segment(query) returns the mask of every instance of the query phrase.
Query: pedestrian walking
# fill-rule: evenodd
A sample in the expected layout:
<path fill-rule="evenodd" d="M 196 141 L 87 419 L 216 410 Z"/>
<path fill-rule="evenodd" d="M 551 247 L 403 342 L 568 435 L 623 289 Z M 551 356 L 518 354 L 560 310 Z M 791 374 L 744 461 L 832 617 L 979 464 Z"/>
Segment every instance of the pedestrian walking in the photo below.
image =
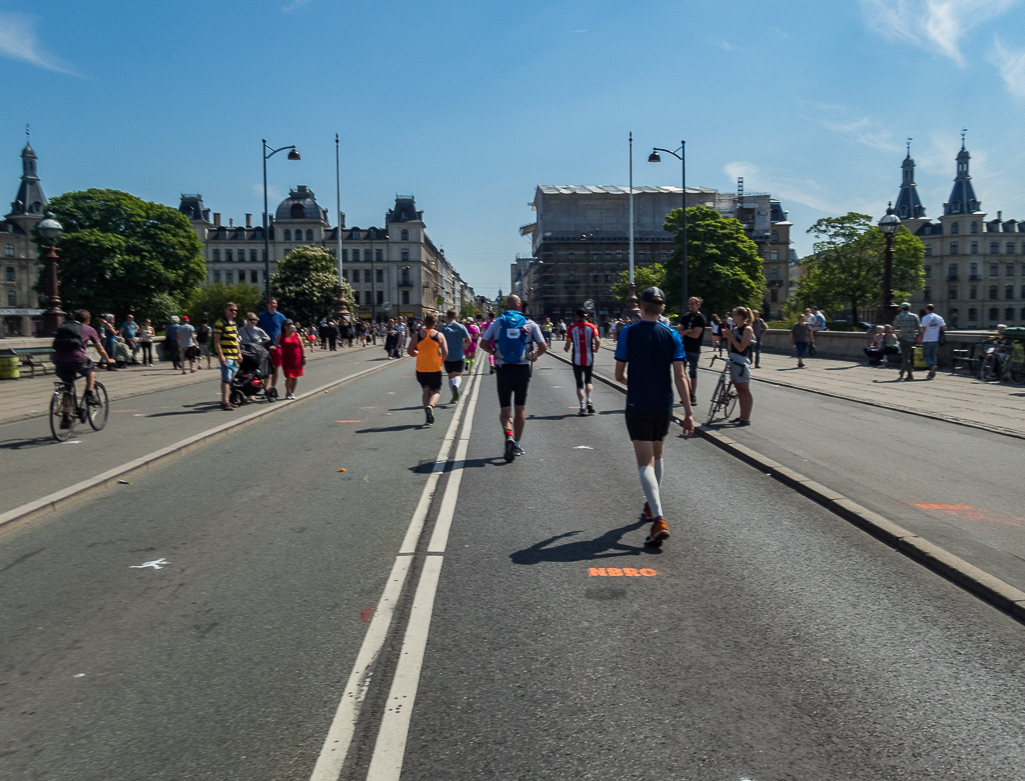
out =
<path fill-rule="evenodd" d="M 660 484 L 662 480 L 664 443 L 673 418 L 674 386 L 684 405 L 683 436 L 688 439 L 693 433 L 694 425 L 689 386 L 685 372 L 685 350 L 680 334 L 659 321 L 664 309 L 665 295 L 661 289 L 654 287 L 644 290 L 640 297 L 641 319 L 625 326 L 620 332 L 615 353 L 617 381 L 627 385 L 625 420 L 633 447 L 641 484 L 646 500 L 641 518 L 652 521 L 652 526 L 644 543 L 659 546 L 670 536 L 660 493 Z"/>
<path fill-rule="evenodd" d="M 739 417 L 730 421 L 738 426 L 749 426 L 753 403 L 753 398 L 750 387 L 754 333 L 751 323 L 753 319 L 752 311 L 746 307 L 737 307 L 731 313 L 733 328 L 724 330 L 723 334 L 728 345 L 729 366 L 731 379 L 737 392 L 740 410 Z"/>
<path fill-rule="evenodd" d="M 465 325 L 471 341 L 464 352 L 466 359 L 466 372 L 472 373 L 480 339 L 480 330 L 472 318 L 466 318 L 464 325 Z"/>
<path fill-rule="evenodd" d="M 201 370 L 203 367 L 203 359 L 205 356 L 206 362 L 206 369 L 212 369 L 212 358 L 210 346 L 212 335 L 212 331 L 207 318 L 203 318 L 200 325 L 196 330 L 195 338 L 196 337 L 198 353 L 197 358 L 197 365 Z"/>
<path fill-rule="evenodd" d="M 196 371 L 194 364 L 196 355 L 195 340 L 194 338 L 195 328 L 190 324 L 188 316 L 184 316 L 177 332 L 179 355 L 179 360 L 181 367 L 181 373 L 186 375 L 185 366 L 187 360 L 192 374 Z"/>
<path fill-rule="evenodd" d="M 494 375 L 496 371 L 496 367 L 494 351 L 494 339 L 484 341 L 484 335 L 491 327 L 495 320 L 496 316 L 492 310 L 487 313 L 487 322 L 482 328 L 482 349 L 489 353 L 489 374 Z"/>
<path fill-rule="evenodd" d="M 482 337 L 485 350 L 491 353 L 497 365 L 497 386 L 500 408 L 500 422 L 505 440 L 504 457 L 508 463 L 525 454 L 521 444 L 526 420 L 525 405 L 531 374 L 532 363 L 548 349 L 538 324 L 523 315 L 521 299 L 514 294 L 506 298 L 507 310 L 489 324 Z M 526 349 L 537 344 L 537 352 Z"/>
<path fill-rule="evenodd" d="M 945 319 L 935 313 L 933 304 L 929 302 L 926 306 L 926 314 L 921 320 L 922 332 L 921 339 L 923 360 L 929 370 L 927 379 L 931 380 L 935 377 L 938 360 L 938 349 L 943 339 L 946 329 Z"/>
<path fill-rule="evenodd" d="M 722 354 L 722 340 L 721 333 L 723 326 L 722 321 L 717 314 L 713 313 L 710 317 L 710 329 L 712 345 L 713 350 L 717 351 L 720 357 Z"/>
<path fill-rule="evenodd" d="M 749 324 L 753 327 L 754 339 L 752 343 L 754 368 L 760 368 L 760 356 L 764 332 L 767 330 L 767 325 L 760 315 L 761 314 L 756 309 L 752 313 L 753 321 Z"/>
<path fill-rule="evenodd" d="M 921 338 L 921 322 L 918 316 L 912 312 L 910 303 L 905 301 L 901 305 L 901 311 L 894 318 L 893 327 L 897 337 L 901 358 L 901 368 L 899 374 L 898 381 L 903 381 L 906 375 L 907 381 L 913 381 L 914 361 L 914 347 Z"/>
<path fill-rule="evenodd" d="M 281 355 L 276 346 L 277 340 L 283 325 L 287 317 L 278 310 L 278 302 L 276 298 L 272 297 L 267 300 L 266 310 L 260 313 L 258 317 L 260 327 L 268 336 L 271 341 L 270 355 L 271 371 L 270 384 L 266 394 L 267 399 L 277 399 L 277 391 L 276 387 L 281 366 Z"/>
<path fill-rule="evenodd" d="M 304 340 L 296 331 L 294 321 L 286 318 L 277 340 L 276 345 L 281 356 L 282 370 L 285 378 L 286 400 L 294 400 L 298 378 L 303 376 L 307 359 L 304 347 Z"/>
<path fill-rule="evenodd" d="M 564 352 L 572 352 L 571 359 L 579 405 L 578 416 L 592 415 L 596 413 L 592 399 L 593 386 L 592 379 L 594 357 L 600 347 L 600 338 L 598 330 L 594 324 L 587 321 L 587 310 L 580 308 L 575 311 L 575 322 L 569 326 L 568 335 L 564 348 Z"/>
<path fill-rule="evenodd" d="M 170 322 L 165 329 L 164 349 L 166 357 L 172 362 L 172 369 L 176 370 L 180 368 L 177 335 L 180 319 L 177 315 L 173 315 Z"/>
<path fill-rule="evenodd" d="M 448 376 L 451 398 L 450 403 L 456 403 L 459 398 L 459 391 L 465 363 L 465 352 L 471 343 L 470 335 L 465 326 L 458 321 L 458 314 L 455 309 L 449 309 L 446 313 L 447 322 L 439 330 L 445 338 L 447 345 L 444 369 Z"/>
<path fill-rule="evenodd" d="M 551 347 L 553 330 L 554 326 L 550 318 L 546 316 L 541 325 L 542 334 L 550 350 Z"/>
<path fill-rule="evenodd" d="M 146 319 L 138 331 L 139 343 L 142 354 L 142 364 L 145 365 L 153 366 L 153 340 L 155 336 L 155 332 L 150 319 Z"/>
<path fill-rule="evenodd" d="M 704 299 L 699 297 L 693 296 L 688 299 L 688 310 L 680 320 L 679 331 L 684 347 L 689 378 L 690 401 L 693 406 L 697 403 L 696 393 L 700 353 L 706 326 L 706 321 L 700 309 Z"/>
<path fill-rule="evenodd" d="M 798 369 L 806 367 L 803 360 L 809 345 L 813 340 L 812 332 L 807 323 L 807 319 L 806 315 L 802 314 L 798 316 L 798 321 L 791 329 L 790 342 L 795 348 L 797 355 L 798 362 L 797 367 Z"/>
<path fill-rule="evenodd" d="M 412 332 L 408 349 L 408 354 L 416 359 L 416 378 L 422 390 L 422 402 L 425 414 L 425 427 L 431 427 L 435 421 L 434 409 L 440 399 L 442 368 L 448 353 L 447 340 L 435 329 L 436 319 L 432 312 L 424 316 L 424 326 Z"/>
<path fill-rule="evenodd" d="M 329 346 L 329 351 L 337 351 L 337 346 L 339 331 L 338 322 L 334 320 L 330 320 L 326 326 L 327 338 Z"/>
<path fill-rule="evenodd" d="M 235 323 L 239 309 L 234 302 L 226 302 L 224 316 L 215 321 L 213 328 L 214 351 L 218 358 L 221 374 L 221 409 L 227 411 L 235 410 L 235 406 L 230 403 L 230 384 L 238 368 L 239 354 L 239 346 L 237 329 Z"/>

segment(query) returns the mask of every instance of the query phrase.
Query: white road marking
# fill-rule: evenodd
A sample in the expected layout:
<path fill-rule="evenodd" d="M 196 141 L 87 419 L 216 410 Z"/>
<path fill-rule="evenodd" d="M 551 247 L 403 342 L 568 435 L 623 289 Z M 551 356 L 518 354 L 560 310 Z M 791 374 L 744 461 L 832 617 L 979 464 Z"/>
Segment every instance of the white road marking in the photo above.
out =
<path fill-rule="evenodd" d="M 376 663 L 387 637 L 394 614 L 395 604 L 401 594 L 432 499 L 450 454 L 460 422 L 469 408 L 468 404 L 457 410 L 451 422 L 411 520 L 388 581 L 362 644 L 311 777 L 311 781 L 337 781 L 344 765 Z M 421 594 L 429 568 L 425 565 L 414 601 L 410 626 L 417 616 L 418 604 L 423 605 Z M 436 588 L 430 590 L 430 606 L 425 613 L 428 628 Z M 468 383 L 467 393 L 473 393 L 479 373 L 475 372 Z M 418 662 L 414 683 L 420 678 Z M 405 736 L 403 732 L 402 745 L 404 751 Z"/>
<path fill-rule="evenodd" d="M 130 565 L 130 568 L 151 568 L 158 570 L 171 563 L 165 559 L 167 558 L 162 558 L 147 562 L 141 565 Z"/>

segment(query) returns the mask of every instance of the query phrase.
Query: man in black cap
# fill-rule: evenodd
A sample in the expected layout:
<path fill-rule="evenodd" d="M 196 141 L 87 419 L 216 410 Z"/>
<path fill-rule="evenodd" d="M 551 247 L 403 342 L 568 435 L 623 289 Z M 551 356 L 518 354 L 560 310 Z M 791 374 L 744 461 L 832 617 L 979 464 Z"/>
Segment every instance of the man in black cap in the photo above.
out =
<path fill-rule="evenodd" d="M 680 334 L 660 321 L 666 297 L 661 289 L 652 286 L 641 293 L 641 319 L 625 327 L 619 335 L 616 352 L 616 379 L 627 386 L 625 419 L 634 448 L 642 487 L 646 497 L 643 518 L 653 521 L 645 544 L 659 545 L 670 536 L 660 498 L 660 485 L 663 473 L 663 443 L 671 424 L 674 399 L 673 384 L 685 406 L 685 415 L 682 425 L 685 439 L 693 435 L 694 425 L 689 386 L 684 368 L 686 356 Z M 628 363 L 631 371 L 626 373 Z"/>

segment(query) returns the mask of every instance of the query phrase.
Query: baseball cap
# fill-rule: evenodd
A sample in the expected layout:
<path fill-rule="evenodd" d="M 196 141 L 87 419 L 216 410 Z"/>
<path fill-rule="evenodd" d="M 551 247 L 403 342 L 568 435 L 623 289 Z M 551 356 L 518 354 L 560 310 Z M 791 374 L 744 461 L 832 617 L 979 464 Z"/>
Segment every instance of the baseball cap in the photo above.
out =
<path fill-rule="evenodd" d="M 657 287 L 649 287 L 642 292 L 641 297 L 641 302 L 664 303 L 665 301 L 665 295 L 661 289 Z"/>
<path fill-rule="evenodd" d="M 172 315 L 171 320 L 174 323 L 179 323 L 180 321 L 178 316 L 176 315 Z"/>
<path fill-rule="evenodd" d="M 811 307 L 813 311 L 817 311 L 818 309 L 818 307 L 817 306 L 813 306 Z"/>
<path fill-rule="evenodd" d="M 902 309 L 909 309 L 912 305 L 908 302 L 904 302 L 900 305 Z"/>
<path fill-rule="evenodd" d="M 189 317 L 187 316 L 183 316 L 183 322 L 189 322 Z"/>

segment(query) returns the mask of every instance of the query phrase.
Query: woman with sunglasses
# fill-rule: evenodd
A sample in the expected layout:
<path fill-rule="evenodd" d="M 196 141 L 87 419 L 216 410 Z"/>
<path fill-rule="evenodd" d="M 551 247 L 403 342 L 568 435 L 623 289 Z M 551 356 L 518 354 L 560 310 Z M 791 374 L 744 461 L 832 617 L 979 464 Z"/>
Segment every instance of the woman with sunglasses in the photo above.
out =
<path fill-rule="evenodd" d="M 259 320 L 255 313 L 251 312 L 246 314 L 246 324 L 239 328 L 239 340 L 241 344 L 258 344 L 265 347 L 269 347 L 271 340 L 269 336 L 258 324 Z"/>
<path fill-rule="evenodd" d="M 285 377 L 286 395 L 285 400 L 294 400 L 298 377 L 303 376 L 306 359 L 303 340 L 296 331 L 294 322 L 290 319 L 286 319 L 282 326 L 282 330 L 278 337 L 276 343 L 281 355 L 282 363 L 282 370 Z"/>

